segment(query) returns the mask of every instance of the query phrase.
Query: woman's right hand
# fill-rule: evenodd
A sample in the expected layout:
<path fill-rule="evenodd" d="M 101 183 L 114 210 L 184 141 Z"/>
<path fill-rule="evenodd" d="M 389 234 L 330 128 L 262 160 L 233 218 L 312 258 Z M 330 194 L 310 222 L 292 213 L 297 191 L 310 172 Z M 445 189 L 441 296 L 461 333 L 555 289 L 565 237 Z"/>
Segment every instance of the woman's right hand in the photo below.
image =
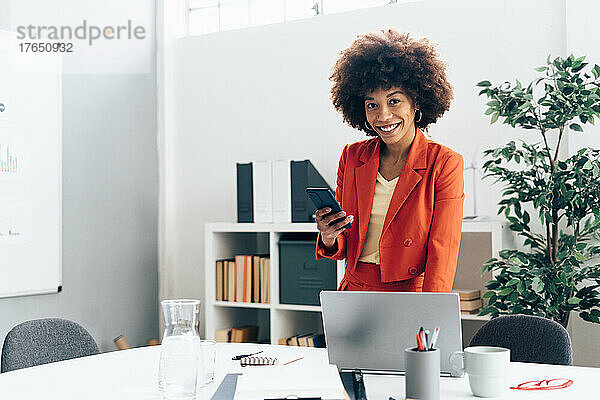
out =
<path fill-rule="evenodd" d="M 321 239 L 324 245 L 329 248 L 333 247 L 336 243 L 337 236 L 344 231 L 346 225 L 353 222 L 354 218 L 352 215 L 346 216 L 346 213 L 343 211 L 329 215 L 326 215 L 331 212 L 331 208 L 327 207 L 315 211 L 315 219 L 317 223 L 317 228 L 321 235 Z M 341 218 L 345 218 L 344 219 L 336 223 L 330 225 L 331 222 Z"/>

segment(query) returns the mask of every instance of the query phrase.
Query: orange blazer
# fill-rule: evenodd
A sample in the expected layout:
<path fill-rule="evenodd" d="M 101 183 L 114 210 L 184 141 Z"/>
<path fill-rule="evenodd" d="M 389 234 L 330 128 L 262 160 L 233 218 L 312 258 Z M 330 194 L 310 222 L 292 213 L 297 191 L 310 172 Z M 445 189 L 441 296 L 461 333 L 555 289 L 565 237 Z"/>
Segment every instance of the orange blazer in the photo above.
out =
<path fill-rule="evenodd" d="M 442 145 L 427 139 L 418 128 L 390 202 L 379 243 L 381 281 L 388 282 L 410 279 L 424 273 L 423 292 L 451 292 L 456 268 L 461 236 L 464 194 L 463 159 L 461 155 Z M 346 213 L 355 217 L 351 228 L 346 230 L 337 237 L 337 252 L 327 253 L 319 237 L 316 250 L 316 258 L 346 259 L 346 268 L 353 273 L 365 241 L 372 206 L 382 140 L 378 137 L 346 145 L 341 155 L 337 176 L 336 198 Z"/>

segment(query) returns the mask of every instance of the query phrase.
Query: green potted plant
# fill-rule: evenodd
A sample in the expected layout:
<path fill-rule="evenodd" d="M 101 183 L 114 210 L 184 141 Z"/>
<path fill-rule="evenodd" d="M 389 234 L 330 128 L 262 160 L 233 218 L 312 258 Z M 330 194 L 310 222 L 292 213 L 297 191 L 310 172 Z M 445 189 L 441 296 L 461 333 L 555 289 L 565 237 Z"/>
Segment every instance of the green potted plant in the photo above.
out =
<path fill-rule="evenodd" d="M 502 122 L 513 127 L 537 131 L 541 136 L 541 141 L 534 144 L 509 142 L 505 146 L 484 151 L 484 177 L 492 177 L 505 185 L 497 214 L 504 213 L 510 224 L 510 229 L 524 239 L 523 245 L 530 251 L 506 249 L 499 252 L 499 258 L 492 258 L 484 264 L 483 271 L 492 271 L 493 278 L 486 285 L 488 290 L 483 297 L 488 299 L 487 305 L 482 308 L 481 315 L 520 314 L 536 315 L 552 319 L 567 327 L 571 310 L 577 312 L 585 320 L 600 324 L 600 265 L 593 265 L 593 259 L 600 254 L 600 246 L 594 245 L 590 240 L 600 238 L 600 154 L 599 149 L 583 148 L 573 156 L 560 160 L 559 155 L 560 145 L 568 130 L 582 132 L 582 125 L 594 122 L 594 117 L 600 117 L 600 66 L 587 64 L 584 57 L 576 58 L 572 54 L 567 58 L 547 58 L 547 65 L 534 69 L 542 75 L 524 87 L 518 80 L 513 84 L 506 82 L 497 86 L 488 81 L 479 82 L 480 93 L 489 99 L 486 115 L 491 115 L 491 124 L 502 118 Z M 532 217 L 527 210 L 536 211 L 540 228 L 532 227 Z M 558 138 L 553 146 L 549 142 L 551 132 Z"/>

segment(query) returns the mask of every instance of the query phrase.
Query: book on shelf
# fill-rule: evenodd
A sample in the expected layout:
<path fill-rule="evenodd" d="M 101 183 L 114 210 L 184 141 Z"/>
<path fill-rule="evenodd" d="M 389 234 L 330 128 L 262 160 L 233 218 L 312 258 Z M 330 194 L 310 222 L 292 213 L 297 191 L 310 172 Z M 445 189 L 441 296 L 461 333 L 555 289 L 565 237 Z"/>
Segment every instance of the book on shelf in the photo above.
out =
<path fill-rule="evenodd" d="M 253 174 L 253 195 L 254 217 L 254 222 L 261 223 L 273 223 L 273 193 L 272 160 L 258 160 L 252 162 Z"/>
<path fill-rule="evenodd" d="M 272 165 L 273 213 L 273 222 L 278 223 L 288 223 L 292 222 L 291 200 L 291 160 L 274 160 Z"/>
<path fill-rule="evenodd" d="M 270 270 L 270 262 L 268 256 L 254 255 L 236 255 L 233 260 L 216 260 L 216 267 L 215 282 L 216 288 L 215 299 L 218 301 L 228 301 L 254 303 L 269 303 Z"/>
<path fill-rule="evenodd" d="M 229 265 L 229 297 L 226 299 L 229 301 L 235 301 L 235 283 L 236 279 L 235 266 L 235 261 L 227 261 L 227 265 Z"/>
<path fill-rule="evenodd" d="M 243 302 L 251 302 L 252 300 L 251 296 L 252 286 L 252 256 L 245 256 L 244 265 L 244 283 L 243 298 Z"/>
<path fill-rule="evenodd" d="M 461 311 L 474 311 L 479 310 L 482 306 L 482 300 L 483 299 L 479 298 L 477 299 L 461 301 L 460 302 L 460 307 Z"/>
<path fill-rule="evenodd" d="M 244 272 L 245 256 L 241 255 L 236 255 L 235 258 L 235 302 L 243 302 L 244 278 Z"/>
<path fill-rule="evenodd" d="M 295 346 L 297 342 L 295 340 L 297 336 L 298 335 L 294 335 L 287 338 L 286 339 L 286 345 L 291 346 Z"/>
<path fill-rule="evenodd" d="M 220 301 L 224 300 L 224 295 L 223 291 L 224 287 L 223 281 L 224 275 L 224 261 L 222 260 L 217 260 L 216 263 L 216 280 L 215 278 L 216 286 L 216 301 Z"/>
<path fill-rule="evenodd" d="M 308 337 L 313 336 L 312 332 L 311 334 L 301 335 L 297 337 L 297 340 L 298 346 L 308 347 Z"/>
<path fill-rule="evenodd" d="M 298 335 L 294 335 L 287 337 L 281 338 L 277 341 L 279 345 L 295 346 L 310 347 L 325 347 L 325 337 L 323 333 L 318 334 L 310 333 L 311 334 Z"/>
<path fill-rule="evenodd" d="M 262 273 L 261 272 L 260 293 L 260 303 L 270 303 L 270 258 L 266 257 L 261 258 L 261 266 L 260 266 Z"/>
<path fill-rule="evenodd" d="M 456 289 L 452 291 L 459 294 L 460 300 L 460 307 L 461 313 L 466 314 L 477 314 L 482 307 L 483 303 L 481 297 L 481 291 L 478 289 Z"/>
<path fill-rule="evenodd" d="M 291 174 L 292 220 L 292 222 L 314 222 L 314 216 L 315 208 L 305 191 L 307 187 L 323 187 L 331 189 L 328 184 L 315 167 L 310 160 L 305 160 L 301 161 L 292 161 L 290 166 Z"/>
<path fill-rule="evenodd" d="M 219 329 L 215 331 L 215 341 L 218 342 L 223 342 L 225 343 L 230 342 L 232 329 L 228 328 L 229 329 Z"/>
<path fill-rule="evenodd" d="M 307 340 L 307 346 L 310 347 L 326 348 L 325 340 L 325 336 L 322 332 L 321 334 L 317 334 L 310 336 Z"/>
<path fill-rule="evenodd" d="M 258 342 L 258 332 L 259 328 L 255 325 L 246 325 L 248 326 L 233 327 L 231 333 L 231 339 L 230 339 L 232 343 L 239 343 Z"/>
<path fill-rule="evenodd" d="M 261 280 L 260 282 L 261 256 L 252 256 L 252 292 L 251 301 L 255 303 L 260 303 L 260 286 Z"/>
<path fill-rule="evenodd" d="M 237 177 L 237 212 L 238 222 L 242 223 L 243 222 L 250 223 L 254 222 L 254 215 L 253 211 L 254 207 L 253 192 L 253 178 L 252 163 L 237 163 L 236 167 Z"/>
<path fill-rule="evenodd" d="M 258 342 L 258 335 L 259 327 L 255 325 L 245 325 L 247 326 L 242 326 L 230 328 L 220 329 L 215 330 L 215 342 L 231 342 L 235 343 Z"/>
<path fill-rule="evenodd" d="M 456 289 L 451 292 L 455 293 L 459 293 L 460 301 L 471 300 L 477 299 L 481 297 L 480 290 L 476 289 Z"/>

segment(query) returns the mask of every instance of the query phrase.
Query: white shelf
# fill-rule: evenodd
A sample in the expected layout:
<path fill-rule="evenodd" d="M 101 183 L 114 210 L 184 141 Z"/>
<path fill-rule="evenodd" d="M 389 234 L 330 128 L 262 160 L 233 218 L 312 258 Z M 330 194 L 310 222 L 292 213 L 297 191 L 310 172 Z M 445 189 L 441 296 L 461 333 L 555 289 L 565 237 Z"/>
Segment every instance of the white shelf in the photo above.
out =
<path fill-rule="evenodd" d="M 281 304 L 274 306 L 274 308 L 280 310 L 301 311 L 317 312 L 321 312 L 321 306 L 301 305 L 284 304 Z"/>
<path fill-rule="evenodd" d="M 261 232 L 265 233 L 274 232 L 288 233 L 299 232 L 318 232 L 315 223 L 239 223 L 217 222 L 206 224 L 206 229 L 215 232 Z M 496 230 L 501 229 L 502 225 L 500 221 L 482 217 L 471 220 L 463 220 L 462 228 L 462 232 L 492 232 Z"/>
<path fill-rule="evenodd" d="M 265 339 L 277 345 L 278 339 L 295 334 L 322 332 L 321 306 L 279 304 L 279 240 L 282 234 L 291 233 L 317 233 L 316 224 L 312 223 L 238 223 L 218 222 L 206 224 L 205 229 L 205 337 L 214 338 L 215 329 L 228 328 L 235 325 L 255 324 L 259 325 L 259 339 Z M 270 275 L 270 291 L 271 303 L 255 303 L 215 301 L 215 260 L 225 258 L 231 258 L 237 254 L 269 254 L 271 262 Z M 476 235 L 480 239 L 485 240 L 485 256 L 496 257 L 501 248 L 503 228 L 501 222 L 487 218 L 480 218 L 473 220 L 463 220 L 462 233 L 489 233 L 489 235 Z M 461 319 L 467 321 L 478 321 L 482 323 L 491 318 L 487 316 L 461 314 Z M 337 261 L 337 285 L 341 281 L 345 268 L 345 260 Z M 470 267 L 464 270 L 471 275 L 480 273 L 480 268 L 471 272 Z M 476 250 L 468 249 L 468 254 Z"/>
<path fill-rule="evenodd" d="M 462 233 L 469 232 L 498 232 L 501 230 L 502 226 L 501 222 L 497 220 L 492 220 L 488 218 L 480 218 L 472 220 L 463 220 L 462 229 Z"/>
<path fill-rule="evenodd" d="M 474 314 L 473 315 L 467 314 L 461 314 L 461 320 L 483 321 L 488 321 L 492 318 L 488 315 L 482 316 Z"/>
<path fill-rule="evenodd" d="M 227 301 L 216 301 L 212 304 L 216 307 L 246 308 L 273 309 L 280 310 L 297 311 L 320 312 L 322 311 L 321 306 L 302 305 L 292 304 L 279 304 L 273 305 L 266 303 L 233 302 Z M 461 320 L 468 320 L 487 321 L 491 319 L 489 315 L 484 316 L 465 314 L 461 314 Z"/>
<path fill-rule="evenodd" d="M 249 308 L 270 309 L 271 305 L 267 303 L 258 303 L 242 302 L 220 301 L 215 301 L 214 300 L 213 305 L 217 307 L 224 307 L 245 308 Z"/>
<path fill-rule="evenodd" d="M 262 232 L 266 233 L 271 232 L 280 232 L 284 233 L 291 232 L 312 232 L 317 233 L 318 231 L 315 223 L 234 223 L 219 222 L 215 223 L 210 223 L 206 224 L 206 229 L 215 232 Z"/>

